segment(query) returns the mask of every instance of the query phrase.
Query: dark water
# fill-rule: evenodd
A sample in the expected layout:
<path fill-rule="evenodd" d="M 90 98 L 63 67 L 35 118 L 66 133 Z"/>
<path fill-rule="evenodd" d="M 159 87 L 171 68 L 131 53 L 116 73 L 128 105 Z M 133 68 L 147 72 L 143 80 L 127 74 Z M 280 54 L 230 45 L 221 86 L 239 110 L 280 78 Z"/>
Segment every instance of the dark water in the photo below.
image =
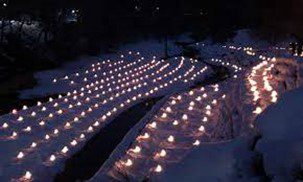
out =
<path fill-rule="evenodd" d="M 86 180 L 92 177 L 99 169 L 102 165 L 108 158 L 112 152 L 116 147 L 122 140 L 128 131 L 147 113 L 160 98 L 153 98 L 155 99 L 150 99 L 137 104 L 126 111 L 117 116 L 112 122 L 104 128 L 97 134 L 90 139 L 80 151 L 75 154 L 69 159 L 66 161 L 64 171 L 58 174 L 55 179 L 56 182 L 64 182 L 69 181 Z"/>

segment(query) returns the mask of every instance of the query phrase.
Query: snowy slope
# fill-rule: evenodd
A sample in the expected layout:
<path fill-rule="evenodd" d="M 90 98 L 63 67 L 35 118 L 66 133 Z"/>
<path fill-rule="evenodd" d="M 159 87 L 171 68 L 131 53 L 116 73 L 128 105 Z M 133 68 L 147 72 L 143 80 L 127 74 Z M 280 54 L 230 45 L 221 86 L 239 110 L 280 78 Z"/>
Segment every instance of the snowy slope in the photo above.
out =
<path fill-rule="evenodd" d="M 267 175 L 275 181 L 290 181 L 295 180 L 295 170 L 301 171 L 302 176 L 303 152 L 303 110 L 302 106 L 303 100 L 303 88 L 301 88 L 291 91 L 282 96 L 278 103 L 269 107 L 257 120 L 257 127 L 262 137 L 257 144 L 257 151 L 261 152 L 263 156 L 264 167 Z"/>

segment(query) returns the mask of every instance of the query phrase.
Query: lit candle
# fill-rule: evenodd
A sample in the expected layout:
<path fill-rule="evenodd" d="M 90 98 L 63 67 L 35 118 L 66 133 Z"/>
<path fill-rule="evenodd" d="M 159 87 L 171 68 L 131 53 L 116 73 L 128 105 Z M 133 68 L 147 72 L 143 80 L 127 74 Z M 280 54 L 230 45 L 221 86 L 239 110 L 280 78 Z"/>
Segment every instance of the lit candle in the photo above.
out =
<path fill-rule="evenodd" d="M 55 161 L 56 158 L 55 155 L 51 155 L 49 159 L 51 162 Z"/>
<path fill-rule="evenodd" d="M 156 172 L 160 173 L 162 170 L 162 166 L 158 164 L 156 168 L 155 167 L 155 172 Z"/>
<path fill-rule="evenodd" d="M 204 132 L 205 131 L 205 127 L 202 125 L 199 127 L 199 131 Z"/>
<path fill-rule="evenodd" d="M 125 161 L 124 164 L 124 165 L 129 167 L 130 165 L 131 167 L 133 163 L 131 159 L 127 159 L 126 163 Z"/>
<path fill-rule="evenodd" d="M 24 156 L 23 152 L 19 152 L 17 156 L 18 159 L 22 159 Z"/>
<path fill-rule="evenodd" d="M 196 146 L 200 145 L 200 141 L 198 140 L 194 140 L 196 141 L 192 144 L 195 146 Z"/>
<path fill-rule="evenodd" d="M 174 138 L 171 134 L 167 139 L 169 142 L 174 142 Z"/>
<path fill-rule="evenodd" d="M 66 146 L 64 146 L 61 151 L 61 152 L 65 154 L 66 153 L 68 152 L 68 147 Z"/>
<path fill-rule="evenodd" d="M 3 129 L 8 128 L 9 125 L 6 123 L 5 122 L 2 126 L 2 128 L 5 128 Z"/>
<path fill-rule="evenodd" d="M 135 153 L 140 153 L 141 149 L 139 146 L 136 146 L 135 148 L 130 151 L 133 151 Z"/>
<path fill-rule="evenodd" d="M 174 120 L 173 122 L 173 126 L 174 124 L 175 126 L 179 124 L 177 120 Z"/>
<path fill-rule="evenodd" d="M 262 108 L 261 107 L 257 107 L 253 112 L 253 113 L 258 114 L 260 114 L 262 112 Z"/>
<path fill-rule="evenodd" d="M 27 170 L 24 176 L 24 179 L 29 180 L 32 178 L 32 174 L 28 171 Z"/>
<path fill-rule="evenodd" d="M 33 142 L 32 141 L 31 148 L 35 148 L 37 145 L 37 143 Z"/>
<path fill-rule="evenodd" d="M 71 143 L 72 147 L 73 146 L 77 145 L 77 141 L 75 140 L 74 139 Z"/>

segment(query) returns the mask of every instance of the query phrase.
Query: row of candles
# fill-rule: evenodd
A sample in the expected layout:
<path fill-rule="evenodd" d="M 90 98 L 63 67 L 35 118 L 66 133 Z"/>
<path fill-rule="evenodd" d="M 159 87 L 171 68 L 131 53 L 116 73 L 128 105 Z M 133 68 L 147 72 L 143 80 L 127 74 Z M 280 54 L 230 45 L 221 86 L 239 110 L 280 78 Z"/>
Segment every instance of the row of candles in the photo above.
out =
<path fill-rule="evenodd" d="M 168 163 L 167 155 L 174 155 L 174 150 L 184 147 L 184 139 L 188 137 L 188 142 L 192 141 L 191 146 L 193 147 L 201 144 L 201 137 L 208 135 L 207 126 L 211 121 L 215 114 L 215 107 L 218 106 L 220 99 L 225 99 L 226 95 L 221 93 L 218 84 L 209 87 L 208 88 L 200 87 L 199 89 L 195 89 L 183 94 L 171 97 L 167 103 L 161 108 L 159 112 L 146 126 L 137 137 L 135 142 L 130 147 L 124 156 L 120 160 L 115 163 L 115 167 L 111 170 L 116 170 L 125 172 L 130 176 L 133 170 L 137 173 L 141 170 L 145 169 L 145 172 L 154 172 L 158 173 L 163 171 L 163 165 L 167 159 Z M 202 115 L 198 120 L 192 117 L 189 113 L 194 111 L 197 114 L 202 111 Z M 182 136 L 178 136 L 178 132 L 182 133 L 184 138 L 179 138 Z M 208 90 L 212 94 L 207 94 Z M 178 139 L 183 142 L 178 143 Z M 177 135 L 170 134 L 175 132 Z M 185 148 L 188 149 L 192 147 L 187 147 Z M 154 155 L 150 156 L 151 152 Z M 211 98 L 213 93 L 213 98 Z"/>
<path fill-rule="evenodd" d="M 64 125 L 54 129 L 52 133 L 48 134 L 41 140 L 31 142 L 30 147 L 32 150 L 23 149 L 19 152 L 14 160 L 23 161 L 25 156 L 30 154 L 35 149 L 44 142 L 50 142 L 52 138 L 59 137 L 61 130 L 69 131 L 73 126 L 73 124 L 81 123 L 82 120 L 95 110 L 102 107 L 105 104 L 111 102 L 115 105 L 119 105 L 114 103 L 118 98 L 127 93 L 134 92 L 135 96 L 130 99 L 125 99 L 120 105 L 120 109 L 124 108 L 128 105 L 130 105 L 143 97 L 150 96 L 169 86 L 174 84 L 175 82 L 184 81 L 183 78 L 185 78 L 192 74 L 191 78 L 196 77 L 206 71 L 207 67 L 204 67 L 194 73 L 192 72 L 198 69 L 194 66 L 191 66 L 190 69 L 181 76 L 182 77 L 172 75 L 176 73 L 184 66 L 184 58 L 182 58 L 178 66 L 163 76 L 159 74 L 171 65 L 169 63 L 164 64 L 164 61 L 159 61 L 164 65 L 157 70 L 155 74 L 152 68 L 158 67 L 159 62 L 154 61 L 148 65 L 148 68 L 142 67 L 143 71 L 141 77 L 135 77 L 141 75 L 136 73 L 133 74 L 134 79 L 127 82 L 128 89 L 120 87 L 119 89 L 116 89 L 116 94 L 112 93 L 113 96 L 109 97 L 101 102 L 97 102 L 90 105 L 87 104 L 99 99 L 97 93 L 100 93 L 99 88 L 95 83 L 88 84 L 79 91 L 74 90 L 73 94 L 69 92 L 65 97 L 61 96 L 57 99 L 50 99 L 47 104 L 53 105 L 53 108 L 58 108 L 57 113 L 59 115 L 64 114 L 69 110 L 75 110 L 76 106 L 80 108 L 85 106 L 89 109 L 83 111 L 71 121 L 67 121 Z M 101 121 L 93 121 L 93 124 L 90 124 L 86 130 L 73 140 L 70 143 L 71 147 L 76 146 L 78 142 L 86 140 L 86 136 L 85 132 L 90 133 L 94 131 L 94 128 L 97 128 L 101 126 L 100 122 L 105 122 L 108 118 L 114 114 L 119 112 L 117 107 L 112 107 L 101 117 Z M 54 162 L 58 155 L 66 154 L 69 150 L 71 148 L 65 145 L 60 149 L 60 151 L 50 155 L 45 164 L 50 164 Z M 70 97 L 77 103 L 75 105 L 69 104 L 65 111 L 65 108 L 58 109 L 62 105 L 58 102 L 66 103 L 71 102 Z M 24 117 L 19 115 L 20 111 L 14 110 L 12 115 L 17 116 L 18 123 L 23 123 Z M 46 104 L 45 105 L 40 102 L 37 104 L 41 109 L 41 111 L 52 110 L 46 107 Z M 21 178 L 32 179 L 32 174 L 30 171 L 26 171 L 25 175 Z M 44 118 L 56 120 L 55 113 L 50 113 Z M 33 120 L 37 120 L 38 112 L 33 111 L 30 115 Z M 29 125 L 22 130 L 25 132 L 31 132 L 34 127 Z M 17 139 L 20 132 L 14 131 L 12 135 L 13 139 Z M 146 90 L 147 88 L 152 87 L 150 90 L 140 94 L 139 88 L 143 91 L 144 86 Z M 160 81 L 169 76 L 172 77 L 162 84 Z M 23 107 L 24 114 L 32 108 Z M 40 121 L 39 124 L 42 128 L 45 124 L 46 120 L 44 122 Z M 149 84 L 145 81 L 152 80 L 154 81 Z M 153 72 L 149 74 L 143 74 L 147 71 Z M 7 126 L 1 127 L 4 129 L 10 128 Z M 140 68 L 135 68 L 137 72 Z M 83 92 L 88 89 L 87 93 Z M 130 85 L 132 84 L 137 84 L 134 86 Z M 111 91 L 115 89 L 112 87 Z M 89 97 L 93 95 L 96 97 Z M 156 77 L 153 80 L 152 77 Z"/>
<path fill-rule="evenodd" d="M 85 94 L 84 91 L 88 89 L 87 96 L 92 95 L 90 96 L 94 96 L 94 92 L 98 93 L 95 95 L 96 99 L 100 97 L 99 90 L 104 88 L 102 84 L 99 88 L 97 87 L 99 83 L 100 82 L 95 82 L 95 85 L 94 83 L 89 84 L 86 88 L 82 87 L 82 88 L 78 90 L 74 90 L 72 94 L 69 92 L 65 95 L 67 95 L 64 99 L 60 94 L 57 101 L 63 100 L 63 102 L 67 104 L 71 104 L 73 100 L 77 100 L 78 98 L 77 94 L 80 92 L 79 96 L 84 98 Z M 38 117 L 39 112 L 45 112 L 48 108 L 40 102 L 38 100 L 37 107 L 38 105 L 41 109 L 41 110 L 37 112 L 34 111 L 30 113 L 29 118 Z M 142 72 L 142 74 L 152 69 L 159 65 L 162 61 L 160 62 L 156 62 L 158 63 L 153 65 L 148 68 L 149 69 L 144 69 L 144 72 Z M 17 118 L 18 123 L 20 123 L 24 120 L 25 116 L 25 115 L 20 116 L 20 115 Z M 55 115 L 51 113 L 51 114 L 43 118 L 38 118 L 42 120 L 44 119 L 51 118 Z M 104 94 L 109 93 L 114 90 L 114 89 L 110 88 L 108 92 L 103 91 L 100 95 L 106 95 Z M 55 102 L 52 107 L 55 109 L 59 106 L 58 102 Z M 2 126 L 3 130 L 4 129 L 8 128 L 8 124 L 5 122 Z M 16 110 L 11 111 L 14 115 L 21 114 L 21 112 L 17 113 L 19 112 Z M 28 110 L 28 106 L 23 106 L 22 110 L 24 111 Z M 50 104 L 54 102 L 54 99 L 50 98 L 49 97 L 49 102 Z M 63 113 L 62 109 L 57 111 L 59 115 Z M 88 97 L 86 97 L 85 101 L 89 101 L 91 99 Z M 45 126 L 45 122 L 41 122 L 41 126 Z M 82 106 L 80 105 L 82 104 L 78 103 L 74 106 Z M 92 91 L 91 92 L 91 87 L 95 87 L 95 89 L 92 89 L 95 91 Z M 122 84 L 121 89 L 124 88 L 124 84 L 120 82 Z M 69 105 L 70 109 L 74 107 L 73 105 Z M 72 100 L 69 100 L 68 97 L 72 97 Z M 166 63 L 165 67 L 169 66 Z M 132 82 L 136 79 L 132 80 L 130 81 Z M 155 72 L 159 73 L 159 69 L 158 71 Z M 162 68 L 160 70 L 163 70 L 163 66 Z M 117 90 L 121 87 L 115 89 L 117 89 Z M 131 76 L 134 77 L 134 75 Z M 126 85 L 129 86 L 129 84 Z M 149 75 L 144 75 L 147 76 Z"/>
<path fill-rule="evenodd" d="M 274 88 L 270 82 L 273 78 L 271 72 L 275 65 L 276 59 L 277 58 L 268 58 L 265 56 L 260 55 L 262 56 L 258 57 L 262 60 L 260 63 L 253 67 L 250 73 L 247 78 L 249 85 L 249 90 L 252 92 L 253 96 L 253 102 L 257 105 L 253 113 L 257 114 L 257 115 L 261 113 L 266 105 L 261 106 L 260 104 L 258 107 L 259 100 L 262 99 L 264 100 L 266 98 L 262 98 L 262 95 L 269 93 L 270 93 L 270 102 L 272 103 L 276 103 L 278 98 L 278 93 Z"/>
<path fill-rule="evenodd" d="M 140 135 L 136 139 L 136 140 L 130 147 L 124 156 L 118 161 L 115 164 L 111 171 L 118 171 L 118 174 L 122 173 L 128 175 L 137 175 L 141 169 L 147 167 L 143 165 L 147 165 L 148 171 L 143 172 L 145 176 L 149 172 L 154 172 L 158 173 L 163 171 L 163 165 L 168 154 L 172 155 L 174 148 L 177 148 L 176 136 L 168 133 L 177 133 L 180 128 L 175 127 L 179 125 L 186 125 L 186 122 L 181 122 L 189 120 L 188 114 L 183 114 L 178 120 L 174 115 L 181 112 L 185 113 L 189 113 L 194 109 L 195 103 L 193 100 L 189 101 L 187 111 L 177 110 L 174 106 L 185 103 L 180 102 L 184 97 L 180 95 L 176 97 L 172 97 L 168 105 L 163 107 L 160 111 L 160 116 L 156 116 L 147 124 L 145 129 L 142 130 Z M 260 98 L 259 94 L 264 90 L 270 93 L 271 103 L 277 102 L 278 94 L 271 83 L 272 76 L 271 71 L 273 70 L 276 59 L 260 55 L 259 57 L 262 61 L 261 63 L 251 68 L 251 72 L 247 78 L 250 85 L 250 90 L 254 96 L 254 102 L 256 103 Z M 243 68 L 229 62 L 218 59 L 211 59 L 211 62 L 231 68 L 236 73 L 242 70 Z M 212 115 L 211 108 L 212 110 L 212 104 L 216 105 L 218 99 L 214 99 L 211 104 L 205 107 L 205 113 L 201 117 L 204 124 L 207 123 Z M 247 55 L 256 56 L 256 54 L 251 47 L 246 47 L 242 49 Z M 207 128 L 203 125 L 197 126 L 197 130 L 205 134 L 207 132 Z M 257 105 L 253 113 L 258 115 L 264 109 Z M 172 128 L 160 128 L 161 124 L 165 126 L 167 121 L 171 122 Z M 196 101 L 201 102 L 201 99 L 207 97 L 206 92 L 200 96 L 196 97 Z M 202 141 L 196 138 L 192 143 L 193 146 L 198 146 Z M 167 136 L 159 140 L 160 133 L 167 133 Z M 213 87 L 215 92 L 219 90 L 218 85 Z M 195 90 L 189 91 L 189 96 L 194 94 Z M 166 142 L 171 143 L 166 147 L 162 144 Z M 243 48 L 229 47 L 232 49 L 240 50 Z M 222 95 L 223 100 L 227 95 Z M 176 130 L 176 132 L 172 132 L 169 130 Z M 204 91 L 204 86 L 200 89 Z M 149 160 L 154 161 L 150 164 Z M 189 122 L 195 122 L 193 119 Z M 263 84 L 263 88 L 259 87 Z M 166 162 L 170 161 L 168 158 Z M 152 156 L 149 155 L 153 152 Z M 180 133 L 185 131 L 179 131 Z M 197 136 L 193 134 L 192 136 Z M 179 140 L 184 140 L 184 138 Z"/>

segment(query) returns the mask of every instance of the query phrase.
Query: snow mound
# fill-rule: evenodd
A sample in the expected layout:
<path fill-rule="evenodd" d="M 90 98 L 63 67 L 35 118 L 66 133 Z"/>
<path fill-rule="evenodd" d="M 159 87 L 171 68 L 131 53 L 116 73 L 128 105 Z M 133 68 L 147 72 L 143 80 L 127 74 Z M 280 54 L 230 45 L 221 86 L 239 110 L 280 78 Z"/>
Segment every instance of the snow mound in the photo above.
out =
<path fill-rule="evenodd" d="M 190 152 L 184 160 L 177 164 L 168 167 L 165 172 L 157 176 L 153 176 L 152 180 L 159 181 L 243 181 L 247 181 L 250 177 L 250 180 L 254 179 L 250 173 L 248 168 L 252 162 L 253 152 L 249 150 L 248 145 L 248 141 L 243 138 L 239 138 L 227 142 L 208 144 L 201 145 Z"/>
<path fill-rule="evenodd" d="M 292 91 L 285 94 L 276 105 L 270 106 L 257 120 L 257 128 L 259 129 L 262 136 L 261 140 L 257 143 L 257 150 L 263 154 L 264 162 L 264 167 L 267 175 L 275 181 L 289 181 L 296 180 L 296 172 L 301 171 L 302 176 L 303 152 L 303 119 L 303 108 L 299 106 L 303 103 L 303 87 Z"/>

